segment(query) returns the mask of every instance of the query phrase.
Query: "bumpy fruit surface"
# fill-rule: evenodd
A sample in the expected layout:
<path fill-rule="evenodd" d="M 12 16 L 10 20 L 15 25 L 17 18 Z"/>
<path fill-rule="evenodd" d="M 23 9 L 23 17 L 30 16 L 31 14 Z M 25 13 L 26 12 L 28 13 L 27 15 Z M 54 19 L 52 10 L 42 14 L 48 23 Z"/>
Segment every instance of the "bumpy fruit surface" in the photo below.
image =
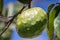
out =
<path fill-rule="evenodd" d="M 32 38 L 37 36 L 42 33 L 42 32 L 45 27 L 46 22 L 47 20 L 46 21 L 47 16 L 45 11 L 41 8 L 37 7 L 33 8 L 31 8 L 24 11 L 20 14 L 17 16 L 17 22 L 16 23 L 17 27 L 16 27 L 19 35 L 24 38 Z"/>

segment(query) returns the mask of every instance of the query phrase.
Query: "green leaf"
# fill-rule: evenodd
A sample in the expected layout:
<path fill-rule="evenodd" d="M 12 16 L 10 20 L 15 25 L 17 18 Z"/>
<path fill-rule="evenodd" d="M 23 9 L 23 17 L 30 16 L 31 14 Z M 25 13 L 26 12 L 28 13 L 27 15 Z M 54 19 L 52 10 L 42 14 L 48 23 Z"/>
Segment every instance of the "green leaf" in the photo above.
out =
<path fill-rule="evenodd" d="M 57 36 L 60 40 L 60 11 L 58 15 L 55 19 L 54 22 L 54 28 Z"/>
<path fill-rule="evenodd" d="M 53 8 L 55 4 L 50 4 L 48 8 L 48 12 L 50 12 L 52 8 Z"/>
<path fill-rule="evenodd" d="M 46 29 L 47 31 L 47 33 L 50 39 L 51 40 L 54 38 L 54 20 L 58 14 L 60 10 L 60 6 L 58 5 L 56 6 L 55 6 L 51 9 L 49 13 L 49 17 L 48 21 L 49 23 Z"/>

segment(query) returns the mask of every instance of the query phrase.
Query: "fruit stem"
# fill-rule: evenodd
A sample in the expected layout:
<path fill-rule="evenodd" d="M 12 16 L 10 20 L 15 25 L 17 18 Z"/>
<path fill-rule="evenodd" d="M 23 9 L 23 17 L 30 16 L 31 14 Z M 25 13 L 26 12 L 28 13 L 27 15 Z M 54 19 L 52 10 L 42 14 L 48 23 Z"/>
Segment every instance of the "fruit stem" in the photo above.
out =
<path fill-rule="evenodd" d="M 28 0 L 28 8 L 31 8 L 31 1 L 33 0 Z"/>

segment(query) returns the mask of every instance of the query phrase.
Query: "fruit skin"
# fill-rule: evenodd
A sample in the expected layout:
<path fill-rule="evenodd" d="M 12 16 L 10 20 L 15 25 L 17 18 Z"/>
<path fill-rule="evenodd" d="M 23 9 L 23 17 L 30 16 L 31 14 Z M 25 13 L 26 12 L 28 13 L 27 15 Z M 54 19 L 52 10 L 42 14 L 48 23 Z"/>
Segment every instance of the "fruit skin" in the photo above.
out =
<path fill-rule="evenodd" d="M 58 38 L 60 39 L 60 11 L 58 15 L 55 19 L 54 22 L 54 29 Z"/>
<path fill-rule="evenodd" d="M 34 8 L 27 9 L 27 10 L 22 12 L 22 13 L 17 16 L 17 20 L 16 25 L 17 27 L 16 28 L 18 32 L 19 35 L 24 38 L 32 38 L 37 36 L 42 33 L 43 29 L 44 30 L 46 22 L 47 22 L 47 17 L 46 13 L 42 8 L 36 7 Z"/>

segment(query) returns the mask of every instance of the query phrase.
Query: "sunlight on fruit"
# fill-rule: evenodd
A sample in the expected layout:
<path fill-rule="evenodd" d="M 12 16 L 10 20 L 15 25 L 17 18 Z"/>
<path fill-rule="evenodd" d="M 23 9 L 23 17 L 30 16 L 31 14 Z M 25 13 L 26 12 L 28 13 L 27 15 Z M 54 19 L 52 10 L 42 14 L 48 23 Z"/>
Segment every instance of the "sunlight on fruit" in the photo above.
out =
<path fill-rule="evenodd" d="M 41 34 L 45 27 L 44 25 L 46 25 L 47 18 L 46 20 L 47 16 L 46 13 L 42 8 L 36 7 L 35 8 L 31 8 L 26 10 L 27 11 L 24 11 L 20 14 L 17 16 L 17 22 L 16 23 L 17 27 L 16 28 L 19 35 L 24 38 L 32 38 L 37 36 Z"/>

